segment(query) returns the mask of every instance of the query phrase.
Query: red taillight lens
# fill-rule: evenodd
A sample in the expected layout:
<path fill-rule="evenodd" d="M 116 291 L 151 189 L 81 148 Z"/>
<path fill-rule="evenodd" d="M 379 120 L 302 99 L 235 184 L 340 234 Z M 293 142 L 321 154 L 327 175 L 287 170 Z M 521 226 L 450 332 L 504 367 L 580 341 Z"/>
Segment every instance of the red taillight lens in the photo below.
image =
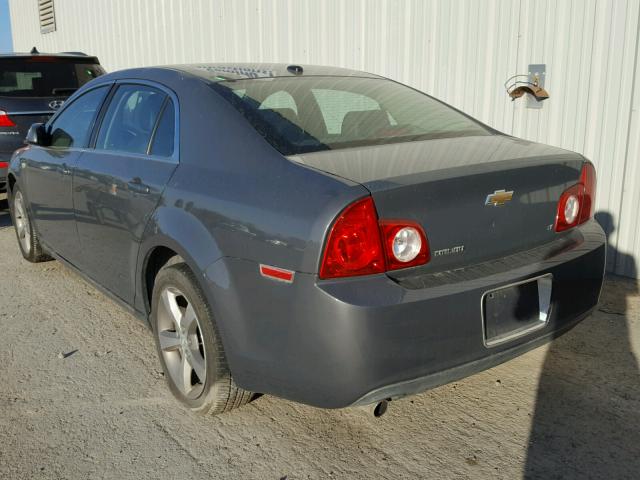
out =
<path fill-rule="evenodd" d="M 385 272 L 385 266 L 376 210 L 372 198 L 368 197 L 352 204 L 343 211 L 334 223 L 328 238 L 320 271 L 320 278 L 332 278 Z"/>
<path fill-rule="evenodd" d="M 555 228 L 556 232 L 563 231 L 578 225 L 580 216 L 581 206 L 581 199 L 583 196 L 583 185 L 577 184 L 566 190 L 561 196 L 558 205 Z"/>
<path fill-rule="evenodd" d="M 594 165 L 588 162 L 583 166 L 578 184 L 571 187 L 562 194 L 558 203 L 558 207 L 556 216 L 555 231 L 560 232 L 572 228 L 585 222 L 593 217 L 595 201 L 596 175 Z"/>
<path fill-rule="evenodd" d="M 430 258 L 429 248 L 426 236 L 421 226 L 413 222 L 401 221 L 390 221 L 384 220 L 379 223 L 383 238 L 387 270 L 391 270 L 419 265 L 427 263 Z"/>
<path fill-rule="evenodd" d="M 319 275 L 321 279 L 344 277 L 380 273 L 391 270 L 419 265 L 429 262 L 429 249 L 426 236 L 422 228 L 414 222 L 402 221 L 379 221 L 373 200 L 370 196 L 352 203 L 337 218 L 328 236 Z"/>
<path fill-rule="evenodd" d="M 0 162 L 0 169 L 8 168 L 9 166 L 9 162 Z"/>
<path fill-rule="evenodd" d="M 15 127 L 16 125 L 11 119 L 8 115 L 6 111 L 2 110 L 0 110 L 0 127 Z"/>
<path fill-rule="evenodd" d="M 584 186 L 583 201 L 581 202 L 581 206 L 579 224 L 583 223 L 592 218 L 593 218 L 595 206 L 596 184 L 596 174 L 594 165 L 588 162 L 583 165 L 580 177 L 580 183 Z"/>

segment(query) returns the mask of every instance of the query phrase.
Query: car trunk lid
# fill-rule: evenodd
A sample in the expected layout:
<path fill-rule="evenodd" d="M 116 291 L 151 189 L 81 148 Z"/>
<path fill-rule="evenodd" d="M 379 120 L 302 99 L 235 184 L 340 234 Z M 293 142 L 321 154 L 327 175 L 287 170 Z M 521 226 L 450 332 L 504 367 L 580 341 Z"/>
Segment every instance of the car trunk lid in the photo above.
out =
<path fill-rule="evenodd" d="M 310 166 L 361 183 L 371 192 L 380 218 L 412 220 L 422 225 L 428 237 L 432 259 L 427 265 L 413 269 L 419 273 L 436 272 L 488 261 L 555 240 L 554 224 L 558 200 L 564 190 L 578 181 L 583 158 L 575 153 L 502 135 L 442 139 L 299 155 L 288 158 Z M 389 272 L 392 277 L 406 275 L 407 271 Z"/>

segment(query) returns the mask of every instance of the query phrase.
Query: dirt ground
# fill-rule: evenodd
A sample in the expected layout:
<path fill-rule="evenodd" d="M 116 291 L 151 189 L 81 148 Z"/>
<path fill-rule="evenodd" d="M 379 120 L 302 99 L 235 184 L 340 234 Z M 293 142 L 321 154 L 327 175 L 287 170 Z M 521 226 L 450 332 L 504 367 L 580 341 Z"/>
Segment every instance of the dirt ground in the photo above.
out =
<path fill-rule="evenodd" d="M 377 420 L 356 409 L 326 411 L 264 396 L 238 411 L 215 418 L 193 416 L 182 409 L 173 399 L 164 384 L 150 334 L 146 327 L 56 261 L 33 266 L 22 260 L 7 213 L 0 210 L 0 479 L 129 479 L 190 478 L 199 479 L 506 478 L 638 478 L 640 470 L 640 299 L 636 282 L 610 277 L 598 311 L 569 333 L 554 342 L 496 368 L 408 399 L 392 402 L 386 415 Z"/>

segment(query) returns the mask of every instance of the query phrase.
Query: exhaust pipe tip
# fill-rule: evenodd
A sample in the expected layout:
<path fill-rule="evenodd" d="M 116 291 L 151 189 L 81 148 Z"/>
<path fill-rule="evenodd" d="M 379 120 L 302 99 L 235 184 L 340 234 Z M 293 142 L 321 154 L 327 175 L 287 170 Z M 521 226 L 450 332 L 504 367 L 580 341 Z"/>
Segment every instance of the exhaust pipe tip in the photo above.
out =
<path fill-rule="evenodd" d="M 363 406 L 358 408 L 364 410 L 368 414 L 376 418 L 382 417 L 387 411 L 388 407 L 388 400 L 381 400 L 383 401 L 376 402 L 372 404 Z"/>

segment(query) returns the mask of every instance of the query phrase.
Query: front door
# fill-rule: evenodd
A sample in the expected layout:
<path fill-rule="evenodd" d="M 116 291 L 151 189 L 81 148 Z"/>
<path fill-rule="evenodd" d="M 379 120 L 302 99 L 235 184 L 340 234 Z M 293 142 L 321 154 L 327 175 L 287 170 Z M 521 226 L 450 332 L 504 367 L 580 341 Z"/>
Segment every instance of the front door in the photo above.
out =
<path fill-rule="evenodd" d="M 74 100 L 49 124 L 50 140 L 48 147 L 33 147 L 25 151 L 24 156 L 19 159 L 23 165 L 23 180 L 26 185 L 27 197 L 35 227 L 47 246 L 71 263 L 77 263 L 79 248 L 76 230 L 72 196 L 72 172 L 85 152 L 97 113 L 110 87 L 106 85 L 91 90 Z"/>
<path fill-rule="evenodd" d="M 135 287 L 135 271 L 139 246 L 146 225 L 160 199 L 161 195 L 177 164 L 177 156 L 174 152 L 175 130 L 175 117 L 174 104 L 168 95 L 161 90 L 146 85 L 120 84 L 112 97 L 102 120 L 95 142 L 95 148 L 82 155 L 74 172 L 73 184 L 75 213 L 82 258 L 82 269 L 96 281 L 126 302 L 133 303 Z"/>

